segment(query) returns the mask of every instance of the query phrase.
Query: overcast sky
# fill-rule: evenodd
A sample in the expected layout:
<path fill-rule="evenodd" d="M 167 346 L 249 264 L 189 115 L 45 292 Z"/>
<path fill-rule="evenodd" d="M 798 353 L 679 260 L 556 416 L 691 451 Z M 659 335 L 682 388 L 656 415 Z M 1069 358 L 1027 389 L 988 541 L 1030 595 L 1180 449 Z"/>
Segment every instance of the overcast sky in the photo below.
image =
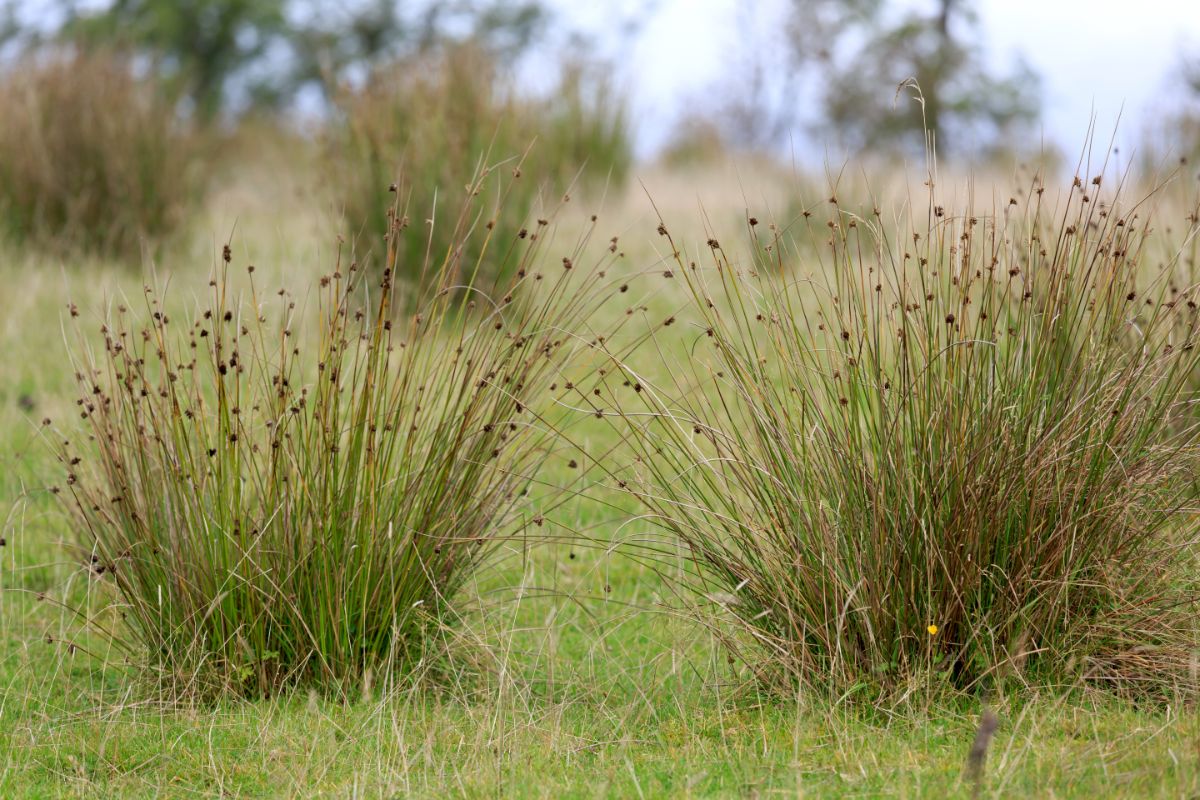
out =
<path fill-rule="evenodd" d="M 1123 106 L 1121 131 L 1132 140 L 1152 114 L 1179 97 L 1176 77 L 1181 53 L 1186 49 L 1200 59 L 1200 0 L 995 0 L 976 0 L 983 43 L 989 63 L 1004 69 L 1020 54 L 1043 78 L 1045 138 L 1069 151 L 1077 151 L 1094 109 L 1099 132 L 1110 133 Z M 552 0 L 563 19 L 598 39 L 600 51 L 616 61 L 616 74 L 631 95 L 642 153 L 653 152 L 670 132 L 670 122 L 688 103 L 699 104 L 707 88 L 735 83 L 754 53 L 765 66 L 782 63 L 776 38 L 789 0 L 657 0 L 632 36 L 625 34 L 626 24 L 647 6 L 639 0 L 585 3 L 574 0 Z M 903 8 L 931 7 L 931 2 L 903 0 L 894 4 Z M 802 142 L 800 147 L 820 150 L 820 143 Z"/>

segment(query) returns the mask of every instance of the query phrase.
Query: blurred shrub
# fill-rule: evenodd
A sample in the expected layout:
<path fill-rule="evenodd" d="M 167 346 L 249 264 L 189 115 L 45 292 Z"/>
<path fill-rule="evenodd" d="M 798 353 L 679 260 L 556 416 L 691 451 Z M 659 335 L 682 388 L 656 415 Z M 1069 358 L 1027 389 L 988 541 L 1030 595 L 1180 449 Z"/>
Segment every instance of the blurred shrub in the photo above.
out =
<path fill-rule="evenodd" d="M 623 108 L 611 90 L 580 67 L 568 68 L 557 90 L 543 99 L 519 98 L 503 85 L 493 60 L 480 48 L 463 45 L 426 58 L 405 60 L 375 73 L 363 90 L 343 96 L 344 120 L 333 139 L 334 183 L 349 232 L 368 249 L 379 250 L 388 223 L 384 214 L 390 186 L 400 192 L 403 206 L 422 235 L 400 244 L 398 276 L 418 281 L 426 252 L 436 260 L 449 253 L 456 262 L 478 268 L 481 277 L 494 278 L 507 251 L 523 236 L 541 193 L 555 201 L 573 187 L 622 181 L 631 162 L 631 142 Z M 445 216 L 447 209 L 471 208 L 472 216 Z M 487 236 L 465 237 L 470 229 L 487 226 Z M 482 203 L 463 204 L 464 194 L 478 194 Z M 472 250 L 450 253 L 450 246 L 465 243 Z"/>
<path fill-rule="evenodd" d="M 660 161 L 668 167 L 678 169 L 716 163 L 728 157 L 730 148 L 725 135 L 718 125 L 709 120 L 699 117 L 689 117 L 681 122 L 660 154 Z"/>
<path fill-rule="evenodd" d="M 195 140 L 182 129 L 171 104 L 134 76 L 127 61 L 114 54 L 77 54 L 21 63 L 0 77 L 0 205 L 3 231 L 17 240 L 55 249 L 80 249 L 118 258 L 137 258 L 143 241 L 160 239 L 178 229 L 198 192 L 194 168 Z"/>
<path fill-rule="evenodd" d="M 610 83 L 585 64 L 574 63 L 567 66 L 557 88 L 544 100 L 528 109 L 538 142 L 533 154 L 535 167 L 544 168 L 552 178 L 555 172 L 564 182 L 580 171 L 586 185 L 624 182 L 632 161 L 632 137 L 624 104 Z"/>

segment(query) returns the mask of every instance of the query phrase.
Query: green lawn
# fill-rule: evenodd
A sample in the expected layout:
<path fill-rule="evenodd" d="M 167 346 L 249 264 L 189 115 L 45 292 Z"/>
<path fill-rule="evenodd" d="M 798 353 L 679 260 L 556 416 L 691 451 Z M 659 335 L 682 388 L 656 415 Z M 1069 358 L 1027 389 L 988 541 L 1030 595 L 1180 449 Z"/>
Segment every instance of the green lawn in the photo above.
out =
<path fill-rule="evenodd" d="M 163 706 L 131 686 L 121 673 L 42 641 L 43 632 L 58 622 L 50 606 L 20 595 L 7 597 L 0 679 L 0 797 L 200 797 L 383 796 L 652 797 L 685 796 L 926 797 L 969 796 L 962 769 L 978 721 L 979 703 L 965 698 L 884 713 L 812 702 L 759 698 L 732 685 L 708 638 L 695 627 L 652 613 L 634 614 L 598 599 L 588 609 L 559 599 L 514 601 L 488 612 L 490 627 L 468 619 L 481 638 L 476 654 L 488 669 L 345 705 L 306 695 L 209 707 Z M 1040 694 L 1004 704 L 984 783 L 986 796 L 1131 797 L 1189 797 L 1200 791 L 1200 727 L 1193 711 L 1140 710 L 1104 697 Z M 655 582 L 650 576 L 613 566 L 626 589 L 613 593 L 648 596 Z M 548 564 L 570 586 L 588 583 L 586 558 L 569 566 Z"/>
<path fill-rule="evenodd" d="M 9 252 L 0 272 L 0 525 L 0 797 L 703 797 L 944 797 L 973 795 L 963 769 L 983 709 L 978 699 L 934 692 L 937 701 L 912 700 L 885 711 L 813 697 L 760 697 L 703 624 L 671 611 L 663 578 L 619 552 L 582 541 L 513 549 L 464 597 L 464 618 L 454 627 L 450 661 L 434 663 L 423 679 L 384 691 L 370 687 L 350 706 L 306 694 L 219 705 L 164 704 L 117 664 L 107 664 L 99 642 L 88 640 L 73 652 L 59 639 L 72 630 L 70 615 L 54 599 L 84 596 L 86 580 L 57 544 L 68 532 L 43 487 L 56 478 L 54 461 L 38 440 L 39 419 L 72 417 L 71 378 L 60 322 L 69 298 L 94 320 L 106 297 L 140 292 L 140 277 L 108 267 L 70 264 Z M 1200 794 L 1200 718 L 1194 709 L 1139 708 L 1097 692 L 1029 689 L 997 702 L 1000 725 L 988 754 L 980 797 L 1192 797 Z M 213 233 L 165 265 L 180 303 L 199 291 L 220 235 L 238 219 L 237 260 L 259 263 L 268 277 L 300 288 L 321 266 L 330 244 L 302 201 L 259 197 L 236 186 L 216 198 L 200 229 Z M 553 516 L 566 529 L 587 530 L 597 543 L 647 532 L 647 525 L 575 499 Z M 653 224 L 623 233 L 622 242 L 653 239 Z"/>

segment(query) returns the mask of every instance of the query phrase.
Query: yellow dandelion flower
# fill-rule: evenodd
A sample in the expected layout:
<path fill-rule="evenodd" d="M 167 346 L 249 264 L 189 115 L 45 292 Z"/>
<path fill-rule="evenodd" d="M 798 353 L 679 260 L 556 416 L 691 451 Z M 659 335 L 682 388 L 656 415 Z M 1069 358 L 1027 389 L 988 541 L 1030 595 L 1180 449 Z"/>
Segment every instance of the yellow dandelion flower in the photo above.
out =
<path fill-rule="evenodd" d="M 936 636 L 939 629 L 937 625 L 931 624 L 926 629 L 930 636 Z"/>

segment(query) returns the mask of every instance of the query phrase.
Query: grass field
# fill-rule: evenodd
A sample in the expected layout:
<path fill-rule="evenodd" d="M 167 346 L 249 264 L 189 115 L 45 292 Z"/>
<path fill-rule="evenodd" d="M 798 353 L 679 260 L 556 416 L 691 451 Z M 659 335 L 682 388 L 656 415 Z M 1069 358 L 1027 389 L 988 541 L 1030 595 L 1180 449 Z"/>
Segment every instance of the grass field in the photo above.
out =
<path fill-rule="evenodd" d="M 549 516 L 562 541 L 525 547 L 516 541 L 469 585 L 458 622 L 445 633 L 449 658 L 435 657 L 400 685 L 367 686 L 350 702 L 302 691 L 262 700 L 164 701 L 103 650 L 103 640 L 75 638 L 72 615 L 58 599 L 87 593 L 87 571 L 64 555 L 69 523 L 43 487 L 61 477 L 38 424 L 42 418 L 67 419 L 75 413 L 64 327 L 71 301 L 92 332 L 107 303 L 142 292 L 142 276 L 113 264 L 85 263 L 8 250 L 0 261 L 0 676 L 0 797 L 931 797 L 1193 797 L 1200 794 L 1200 718 L 1194 708 L 1129 702 L 1092 688 L 1032 686 L 987 700 L 1000 721 L 978 784 L 966 778 L 965 766 L 985 709 L 981 698 L 931 686 L 899 697 L 883 709 L 801 693 L 789 699 L 761 693 L 742 664 L 729 661 L 715 631 L 680 610 L 664 577 L 615 545 L 646 533 L 650 523 L 621 509 L 573 497 Z M 163 254 L 154 268 L 182 305 L 199 293 L 231 230 L 235 264 L 256 264 L 268 285 L 288 285 L 300 296 L 327 265 L 335 239 L 331 216 L 307 183 L 267 163 L 229 179 L 210 199 L 192 240 Z M 699 185 L 677 175 L 649 174 L 641 186 L 605 201 L 600 228 L 619 235 L 633 272 L 661 270 L 662 247 L 645 194 L 694 241 L 735 228 L 746 204 L 763 215 L 786 196 L 778 181 L 767 188 L 752 175 L 721 175 Z M 640 297 L 656 320 L 681 304 L 675 288 L 646 284 Z M 572 434 L 584 452 L 608 447 L 604 427 L 581 427 Z M 550 480 L 571 479 L 566 452 L 550 461 Z M 580 206 L 563 217 L 564 237 L 589 208 Z"/>

